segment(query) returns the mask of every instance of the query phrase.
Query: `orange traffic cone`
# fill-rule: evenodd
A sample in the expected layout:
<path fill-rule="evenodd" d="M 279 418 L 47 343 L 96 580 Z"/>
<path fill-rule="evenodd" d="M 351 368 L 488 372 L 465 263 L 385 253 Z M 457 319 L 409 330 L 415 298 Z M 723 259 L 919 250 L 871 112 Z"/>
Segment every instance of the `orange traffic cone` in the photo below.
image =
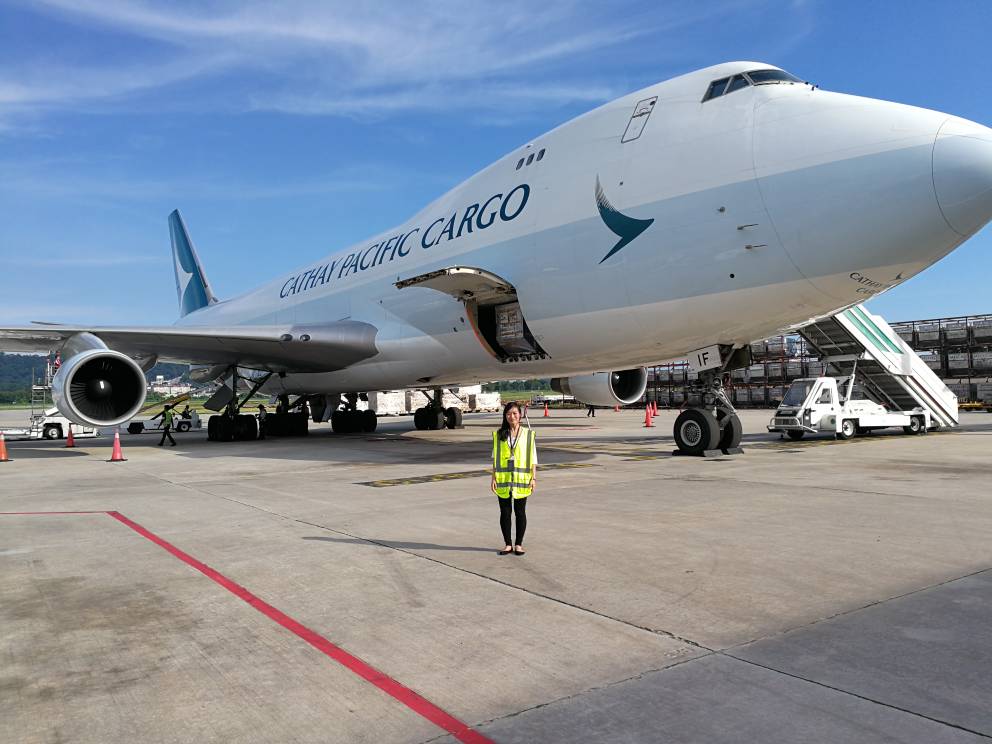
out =
<path fill-rule="evenodd" d="M 657 416 L 658 414 L 658 407 L 657 400 L 653 400 L 655 401 L 652 401 L 652 416 Z"/>
<path fill-rule="evenodd" d="M 643 427 L 646 428 L 653 428 L 654 424 L 652 422 L 651 407 L 649 404 L 645 409 L 645 421 Z"/>
<path fill-rule="evenodd" d="M 11 461 L 8 456 L 4 435 L 2 431 L 0 431 L 0 462 L 7 462 Z"/>
<path fill-rule="evenodd" d="M 75 447 L 73 430 L 71 422 L 68 426 L 68 432 L 67 441 L 65 447 L 68 448 L 73 448 Z"/>
<path fill-rule="evenodd" d="M 115 431 L 115 435 L 112 456 L 108 462 L 126 462 L 126 458 L 123 456 L 120 443 L 119 431 Z"/>
<path fill-rule="evenodd" d="M 549 410 L 548 405 L 549 404 L 545 403 L 544 408 L 544 412 L 543 417 L 549 417 Z"/>

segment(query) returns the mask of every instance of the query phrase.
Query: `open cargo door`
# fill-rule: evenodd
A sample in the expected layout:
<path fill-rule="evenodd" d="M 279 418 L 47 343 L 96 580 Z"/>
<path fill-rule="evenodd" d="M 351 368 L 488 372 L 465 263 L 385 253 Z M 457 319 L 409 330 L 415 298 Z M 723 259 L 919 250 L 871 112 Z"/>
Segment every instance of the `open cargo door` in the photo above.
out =
<path fill-rule="evenodd" d="M 414 286 L 428 288 L 448 295 L 462 302 L 478 339 L 487 351 L 502 362 L 516 362 L 547 358 L 548 354 L 540 346 L 527 325 L 514 286 L 506 280 L 491 272 L 472 267 L 454 266 L 430 272 L 396 282 L 395 286 L 400 289 Z"/>

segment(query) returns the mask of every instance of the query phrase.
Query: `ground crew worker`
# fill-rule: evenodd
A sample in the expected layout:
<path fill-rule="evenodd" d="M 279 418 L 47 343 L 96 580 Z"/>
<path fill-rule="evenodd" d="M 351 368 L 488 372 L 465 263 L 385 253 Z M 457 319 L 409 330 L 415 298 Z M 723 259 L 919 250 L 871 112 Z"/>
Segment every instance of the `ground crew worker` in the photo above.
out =
<path fill-rule="evenodd" d="M 504 408 L 501 427 L 493 433 L 493 474 L 490 488 L 498 497 L 500 509 L 500 525 L 506 547 L 497 554 L 502 555 L 511 554 L 522 555 L 526 552 L 522 546 L 527 524 L 526 513 L 526 502 L 536 484 L 536 472 L 537 460 L 535 434 L 530 428 L 520 426 L 521 411 L 518 403 L 510 401 Z M 511 543 L 511 514 L 516 516 L 516 541 Z"/>
<path fill-rule="evenodd" d="M 259 411 L 258 416 L 258 440 L 265 440 L 267 411 L 263 403 L 258 406 Z"/>
<path fill-rule="evenodd" d="M 163 432 L 158 446 L 163 446 L 166 438 L 168 438 L 172 446 L 176 446 L 176 443 L 172 436 L 171 432 L 173 425 L 175 416 L 172 404 L 167 404 L 161 414 L 163 418 Z"/>

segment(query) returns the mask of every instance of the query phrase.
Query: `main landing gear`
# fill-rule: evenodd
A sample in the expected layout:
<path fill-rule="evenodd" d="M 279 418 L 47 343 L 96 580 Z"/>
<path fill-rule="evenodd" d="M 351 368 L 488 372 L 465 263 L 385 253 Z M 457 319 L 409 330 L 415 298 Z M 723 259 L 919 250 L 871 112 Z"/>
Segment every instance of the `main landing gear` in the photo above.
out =
<path fill-rule="evenodd" d="M 673 455 L 714 456 L 725 454 L 743 454 L 741 447 L 742 426 L 738 415 L 722 386 L 721 370 L 707 370 L 699 372 L 699 383 L 689 388 L 686 396 L 687 408 L 680 413 L 674 424 L 674 437 L 678 449 Z"/>
<path fill-rule="evenodd" d="M 239 375 L 236 366 L 231 371 L 231 396 L 224 410 L 221 414 L 211 416 L 208 420 L 208 440 L 224 442 L 235 441 L 251 441 L 258 438 L 258 422 L 254 415 L 240 413 L 241 408 L 262 385 L 271 377 L 271 372 L 258 378 L 246 378 Z M 251 383 L 251 387 L 245 397 L 239 400 L 238 391 L 238 380 L 244 380 Z"/>
<path fill-rule="evenodd" d="M 443 390 L 436 387 L 433 391 L 433 398 L 425 392 L 430 402 L 428 406 L 418 408 L 414 414 L 414 422 L 417 430 L 438 430 L 446 428 L 450 429 L 463 428 L 462 410 L 454 407 L 443 408 Z"/>
<path fill-rule="evenodd" d="M 367 394 L 349 393 L 344 396 L 344 408 L 333 411 L 330 418 L 332 429 L 336 434 L 359 433 L 373 433 L 377 427 L 377 415 L 375 411 L 370 409 L 360 411 L 357 406 L 358 399 L 363 396 L 367 401 Z"/>

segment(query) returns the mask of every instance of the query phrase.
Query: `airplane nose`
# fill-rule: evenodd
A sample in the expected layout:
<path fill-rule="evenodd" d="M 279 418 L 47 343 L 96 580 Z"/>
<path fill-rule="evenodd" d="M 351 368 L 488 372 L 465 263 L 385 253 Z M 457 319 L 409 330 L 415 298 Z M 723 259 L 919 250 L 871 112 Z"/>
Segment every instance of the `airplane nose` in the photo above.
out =
<path fill-rule="evenodd" d="M 937 201 L 945 220 L 954 231 L 965 237 L 972 235 L 992 219 L 992 129 L 963 119 L 954 118 L 947 121 L 942 125 L 935 139 L 932 159 L 933 165 L 933 180 Z"/>

